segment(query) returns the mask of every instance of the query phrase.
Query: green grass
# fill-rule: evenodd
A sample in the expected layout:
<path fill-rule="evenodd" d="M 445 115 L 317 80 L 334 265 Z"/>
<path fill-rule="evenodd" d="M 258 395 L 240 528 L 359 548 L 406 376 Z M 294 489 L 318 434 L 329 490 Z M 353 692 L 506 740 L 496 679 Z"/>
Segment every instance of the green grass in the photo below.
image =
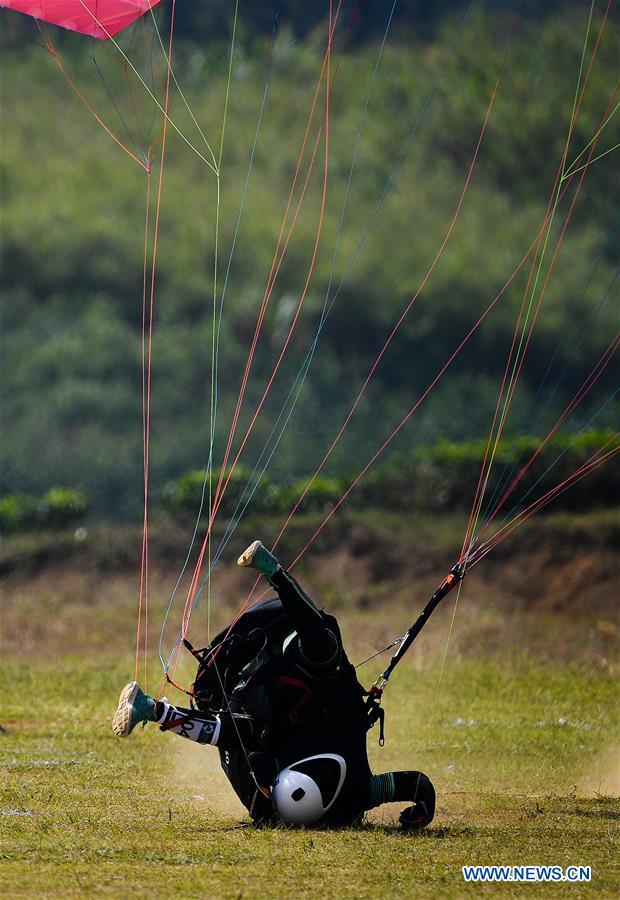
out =
<path fill-rule="evenodd" d="M 547 665 L 518 652 L 496 662 L 475 658 L 451 659 L 439 685 L 439 657 L 425 670 L 403 665 L 386 695 L 388 743 L 380 750 L 374 731 L 368 736 L 373 769 L 423 768 L 434 780 L 438 793 L 438 817 L 423 836 L 405 836 L 394 823 L 398 806 L 381 809 L 363 828 L 329 832 L 235 829 L 243 814 L 217 765 L 216 753 L 148 728 L 123 741 L 114 737 L 109 726 L 116 696 L 130 668 L 98 658 L 89 665 L 81 653 L 43 664 L 35 660 L 9 662 L 3 671 L 2 765 L 0 875 L 3 895 L 14 897 L 116 896 L 171 897 L 449 897 L 478 893 L 539 896 L 552 890 L 556 896 L 613 895 L 618 885 L 618 827 L 620 801 L 605 796 L 619 738 L 616 685 L 609 670 L 570 663 Z M 460 867 L 467 863 L 592 865 L 591 885 L 465 886 Z"/>

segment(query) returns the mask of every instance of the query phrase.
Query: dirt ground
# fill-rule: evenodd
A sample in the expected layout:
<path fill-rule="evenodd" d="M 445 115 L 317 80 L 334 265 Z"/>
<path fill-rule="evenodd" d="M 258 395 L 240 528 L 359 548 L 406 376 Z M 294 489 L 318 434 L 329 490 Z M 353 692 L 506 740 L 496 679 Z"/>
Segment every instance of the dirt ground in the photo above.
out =
<path fill-rule="evenodd" d="M 546 659 L 576 657 L 607 667 L 617 659 L 619 633 L 617 583 L 620 516 L 607 513 L 586 518 L 543 517 L 488 556 L 464 578 L 451 638 L 451 652 L 501 655 L 517 643 L 525 643 L 532 655 Z M 50 657 L 73 652 L 108 653 L 113 644 L 128 649 L 135 638 L 139 576 L 139 530 L 99 529 L 85 535 L 40 536 L 36 542 L 6 541 L 0 559 L 1 586 L 3 595 L 2 648 L 12 656 Z M 346 520 L 324 536 L 294 570 L 315 599 L 340 619 L 350 655 L 361 659 L 374 653 L 406 630 L 459 554 L 457 538 L 462 532 L 461 521 L 386 520 Z M 247 598 L 254 579 L 233 564 L 237 553 L 254 533 L 250 530 L 237 536 L 211 579 L 210 602 L 203 596 L 193 616 L 191 638 L 203 646 L 208 632 L 223 626 Z M 158 644 L 163 619 L 186 551 L 184 530 L 167 525 L 154 529 L 151 545 L 149 588 L 149 646 Z M 415 656 L 436 653 L 445 643 L 446 628 L 454 611 L 455 592 L 438 609 L 413 650 Z M 166 648 L 177 633 L 189 579 L 185 576 L 175 596 L 161 644 Z M 282 560 L 292 557 L 301 531 L 282 546 Z M 269 524 L 261 523 L 261 533 L 269 538 Z"/>

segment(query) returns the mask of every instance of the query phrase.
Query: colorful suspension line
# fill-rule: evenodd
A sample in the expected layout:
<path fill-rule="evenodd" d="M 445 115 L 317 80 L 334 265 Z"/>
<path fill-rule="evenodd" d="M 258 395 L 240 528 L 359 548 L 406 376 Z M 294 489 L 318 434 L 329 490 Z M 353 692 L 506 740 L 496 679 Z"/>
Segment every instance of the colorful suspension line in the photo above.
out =
<path fill-rule="evenodd" d="M 348 496 L 378 458 L 395 438 L 443 376 L 446 371 L 501 298 L 512 282 L 531 253 L 549 222 L 548 213 L 537 235 L 506 282 L 465 336 L 413 406 L 384 442 L 379 449 L 359 473 L 342 496 L 336 503 L 296 557 L 292 565 L 294 566 L 309 548 Z M 257 579 L 233 623 L 247 607 L 252 598 L 258 583 Z M 567 185 L 562 192 L 568 190 Z M 282 536 L 283 530 L 278 538 Z"/>
<path fill-rule="evenodd" d="M 273 371 L 268 381 L 237 452 L 228 470 L 228 456 L 225 454 L 225 460 L 222 466 L 219 480 L 213 517 L 214 518 L 226 490 L 256 422 L 268 396 L 293 335 L 309 286 L 316 258 L 322 225 L 325 201 L 325 181 L 324 183 L 320 219 L 309 269 L 299 302 Z M 269 289 L 269 297 L 271 294 L 275 278 L 279 272 L 280 266 L 290 238 L 300 205 L 298 207 Z M 302 200 L 305 192 L 312 167 L 321 131 L 319 130 L 314 148 L 311 162 L 302 193 Z"/>
<path fill-rule="evenodd" d="M 326 72 L 325 137 L 325 161 L 321 210 L 313 254 L 304 292 L 298 310 L 299 311 L 307 290 L 317 253 L 326 199 L 327 177 L 327 166 L 329 139 L 329 96 L 331 83 L 330 66 L 331 48 L 337 19 L 341 4 L 340 0 L 335 14 L 330 16 L 327 50 L 319 78 L 294 181 L 295 182 L 301 165 L 301 161 L 306 144 L 312 118 L 324 72 Z M 228 481 L 227 479 L 222 488 L 222 481 L 232 440 L 230 436 L 215 495 L 207 529 L 207 534 L 203 542 L 188 593 L 183 615 L 182 636 L 186 633 L 193 603 L 198 587 L 198 581 L 205 554 L 210 541 L 211 528 Z M 272 288 L 271 278 L 274 270 L 275 258 L 266 293 L 268 297 Z M 289 210 L 294 188 L 294 183 L 289 196 L 289 201 L 285 215 L 285 222 Z M 292 327 L 280 357 L 280 362 L 288 345 L 292 331 Z M 258 326 L 250 353 L 252 358 L 258 335 Z M 249 367 L 247 364 L 242 385 L 242 392 L 249 373 Z M 279 247 L 284 228 L 283 222 L 279 242 Z M 261 312 L 263 317 L 265 307 L 263 302 Z M 233 417 L 232 435 L 235 424 L 235 417 Z M 259 325 L 263 322 L 259 314 Z M 239 401 L 236 409 L 240 409 Z M 275 372 L 271 380 L 275 377 Z"/>
<path fill-rule="evenodd" d="M 136 681 L 139 662 L 140 634 L 142 623 L 142 612 L 144 607 L 144 680 L 146 684 L 148 648 L 149 552 L 149 474 L 150 452 L 150 416 L 152 371 L 153 326 L 158 243 L 168 118 L 167 114 L 170 98 L 170 69 L 174 32 L 174 23 L 176 0 L 172 0 L 168 54 L 168 68 L 166 81 L 164 115 L 154 226 L 148 309 L 148 315 L 146 308 L 146 294 L 143 295 L 143 319 L 142 350 L 143 378 L 142 384 L 143 398 L 143 464 L 144 470 L 143 529 L 140 580 L 134 674 Z M 144 273 L 146 277 L 146 264 L 148 231 L 145 233 L 145 264 Z M 148 333 L 145 353 L 145 329 Z M 144 367 L 146 356 L 146 373 Z"/>
<path fill-rule="evenodd" d="M 330 279 L 319 323 L 308 353 L 280 411 L 263 449 L 253 469 L 232 517 L 233 527 L 239 522 L 263 476 L 289 422 L 304 382 L 318 343 L 318 339 L 333 306 L 351 270 L 353 264 L 395 179 L 412 139 L 417 131 L 431 100 L 434 95 L 466 21 L 474 5 L 474 0 L 468 8 L 456 38 L 450 49 L 442 67 L 424 103 L 418 119 L 410 132 L 400 157 L 393 169 L 383 192 L 374 210 L 349 262 L 344 275 L 332 297 L 329 296 L 335 263 L 335 255 L 333 259 Z M 280 421 L 285 414 L 291 398 L 290 409 L 266 462 L 253 485 L 252 482 L 268 449 Z M 346 197 L 348 196 L 351 180 L 351 170 L 347 187 Z M 338 247 L 342 229 L 339 228 L 336 241 Z M 231 524 L 224 537 L 227 538 Z M 356 147 L 359 141 L 359 132 Z M 344 213 L 341 217 L 341 226 Z"/>
<path fill-rule="evenodd" d="M 245 393 L 258 340 L 268 305 L 278 273 L 300 210 L 313 167 L 314 156 L 318 147 L 319 131 L 303 189 L 284 246 L 283 239 L 295 190 L 299 176 L 328 60 L 331 55 L 331 49 L 336 21 L 332 26 L 330 21 L 327 48 L 317 82 L 295 171 L 291 185 L 275 251 L 262 300 L 258 318 L 243 376 L 230 429 L 221 469 L 221 473 L 216 490 L 216 504 L 225 490 L 228 482 L 222 487 L 223 475 L 227 466 Z M 340 2 L 336 14 L 336 20 L 340 10 Z M 326 94 L 328 89 L 326 81 Z"/>
<path fill-rule="evenodd" d="M 315 158 L 323 128 L 319 127 L 315 141 L 310 162 L 301 193 L 286 239 L 282 241 L 291 201 L 301 165 L 325 65 L 324 61 L 303 142 L 279 237 L 278 244 L 270 272 L 256 330 L 239 396 L 216 491 L 214 517 L 237 463 L 275 378 L 289 343 L 303 304 L 314 266 L 322 224 L 322 212 L 320 216 L 315 246 L 306 282 L 294 317 L 281 352 L 254 416 L 247 430 L 240 449 L 227 471 L 228 460 L 238 419 L 238 414 L 244 394 L 258 336 L 270 298 L 302 205 L 313 169 Z M 345 49 L 356 14 L 356 7 L 350 19 L 344 46 L 341 51 L 334 75 L 326 84 L 326 90 L 331 90 Z M 330 43 L 333 37 L 336 21 L 340 7 L 340 2 L 330 32 Z"/>
<path fill-rule="evenodd" d="M 466 547 L 471 546 L 493 461 L 508 411 L 539 314 L 551 276 L 554 270 L 565 234 L 588 167 L 582 171 L 574 193 L 543 284 L 540 293 L 525 342 L 523 343 L 525 328 L 514 361 L 513 368 L 497 431 L 495 427 L 503 396 L 504 389 L 523 308 L 523 304 L 518 318 L 512 345 L 501 386 L 474 500 L 464 540 L 462 553 L 467 555 Z M 528 310 L 528 319 L 531 307 L 554 214 L 563 195 L 560 176 L 564 166 L 568 145 L 585 90 L 586 79 L 573 115 L 565 149 L 552 193 L 555 198 L 551 209 L 549 224 Z M 605 117 L 613 101 L 616 92 L 615 90 L 603 116 Z M 588 160 L 590 162 L 595 150 L 596 142 L 591 148 Z M 598 47 L 602 31 L 602 27 L 597 40 Z M 593 58 L 588 71 L 588 77 L 593 63 Z M 529 288 L 529 280 L 526 295 Z"/>
<path fill-rule="evenodd" d="M 536 433 L 539 425 L 545 413 L 562 383 L 595 319 L 607 298 L 620 270 L 616 274 L 611 284 L 594 310 L 585 326 L 581 331 L 580 337 L 562 371 L 549 394 L 544 405 L 532 422 L 537 403 L 547 382 L 556 359 L 576 318 L 578 310 L 581 306 L 603 258 L 607 250 L 611 246 L 613 237 L 617 232 L 617 227 L 610 237 L 598 258 L 585 286 L 578 299 L 573 306 L 551 358 L 539 383 L 534 397 L 518 428 L 518 433 Z M 499 492 L 516 471 L 516 454 L 513 453 L 512 461 L 506 461 L 482 516 L 483 522 L 488 517 Z"/>
<path fill-rule="evenodd" d="M 475 529 L 493 460 L 510 405 L 545 294 L 546 290 L 572 209 L 571 208 L 547 274 L 529 329 L 524 346 L 525 329 L 529 320 L 533 301 L 541 271 L 554 216 L 561 198 L 562 185 L 566 171 L 566 163 L 570 142 L 581 107 L 602 36 L 610 6 L 609 2 L 602 21 L 583 84 L 581 80 L 595 1 L 592 0 L 586 31 L 568 131 L 553 190 L 549 201 L 550 219 L 534 281 L 521 337 L 517 350 L 507 392 L 489 461 L 487 467 L 487 461 L 498 415 L 502 401 L 505 384 L 531 278 L 535 265 L 534 261 L 524 296 L 499 394 L 471 514 L 464 541 L 463 548 L 467 546 Z M 594 145 L 587 160 L 589 165 L 594 151 Z M 579 188 L 573 200 L 574 204 Z"/>
<path fill-rule="evenodd" d="M 324 464 L 327 457 L 331 453 L 358 405 L 362 394 L 379 364 L 388 346 L 411 306 L 422 290 L 446 245 L 453 230 L 472 176 L 493 104 L 505 66 L 514 33 L 514 28 L 506 45 L 499 74 L 494 86 L 468 172 L 465 184 L 457 204 L 456 210 L 440 248 L 415 295 L 396 325 L 371 370 L 362 389 L 349 413 L 341 430 L 307 488 L 306 492 Z M 293 566 L 308 548 L 357 483 L 380 454 L 402 428 L 414 410 L 411 410 L 407 417 L 401 423 L 358 476 L 315 533 L 294 561 Z M 439 379 L 464 344 L 463 342 L 416 405 L 419 405 Z M 298 501 L 282 528 L 274 544 L 275 548 L 303 498 L 304 494 Z M 231 627 L 248 605 L 258 583 L 258 578 L 232 624 Z M 496 298 L 496 301 L 508 284 Z"/>
<path fill-rule="evenodd" d="M 603 403 L 596 412 L 590 418 L 575 434 L 571 440 L 552 462 L 549 464 L 528 489 L 519 499 L 519 501 L 510 508 L 499 522 L 497 527 L 500 527 L 510 518 L 516 513 L 518 509 L 531 494 L 535 489 L 555 467 L 567 453 L 581 435 L 589 429 L 597 418 L 612 404 L 620 392 L 620 389 L 616 389 L 612 393 Z"/>
<path fill-rule="evenodd" d="M 296 558 L 294 564 L 298 561 L 318 536 L 328 522 L 368 470 L 402 429 L 443 375 L 449 366 L 497 303 L 523 264 L 547 225 L 549 219 L 547 214 L 539 233 L 506 283 L 458 345 L 447 361 L 420 397 L 394 430 L 383 443 L 379 449 L 355 478 L 343 495 L 330 511 L 303 548 Z M 584 180 L 580 178 L 570 206 L 561 236 L 563 238 L 579 192 Z"/>
<path fill-rule="evenodd" d="M 211 383 L 210 400 L 210 443 L 209 458 L 203 486 L 202 501 L 204 503 L 207 482 L 211 487 L 211 471 L 216 410 L 215 404 L 217 371 L 216 366 L 216 341 L 218 274 L 218 261 L 221 185 L 223 151 L 228 109 L 229 96 L 232 77 L 232 64 L 235 42 L 238 8 L 238 0 L 236 0 L 229 54 L 229 61 L 218 156 L 216 160 L 203 132 L 179 87 L 184 102 L 214 159 L 216 183 L 216 203 L 214 229 L 213 285 L 212 300 L 213 309 L 212 324 Z M 166 623 L 177 589 L 189 560 L 193 545 L 193 539 L 184 565 L 165 613 L 160 631 L 159 644 L 159 655 L 161 661 L 161 646 Z M 208 500 L 209 508 L 213 502 L 210 489 Z M 175 85 L 179 83 L 172 72 Z M 162 43 L 162 49 L 165 56 L 165 49 Z M 197 522 L 194 537 L 198 526 Z M 168 63 L 170 57 L 166 56 Z"/>
<path fill-rule="evenodd" d="M 474 550 L 468 563 L 469 567 L 476 564 L 520 525 L 558 496 L 563 493 L 595 469 L 616 455 L 620 452 L 620 433 L 616 433 L 583 464 L 574 472 L 534 501 L 511 520 L 506 523 L 491 537 L 483 544 Z M 609 444 L 615 444 L 611 449 L 606 450 Z"/>
<path fill-rule="evenodd" d="M 267 101 L 273 70 L 273 59 L 279 14 L 278 5 L 274 4 L 275 8 L 273 21 L 271 45 L 264 88 L 256 127 L 246 173 L 230 251 L 226 268 L 217 317 L 215 368 L 218 372 L 219 349 L 224 305 L 230 273 L 246 201 L 247 193 L 254 162 L 257 145 Z M 204 508 L 213 455 L 213 441 L 211 441 L 208 460 L 204 467 L 205 475 L 202 488 L 200 503 L 186 556 L 169 599 L 162 622 L 159 641 L 159 657 L 164 673 L 168 667 L 181 639 L 180 634 L 167 663 L 163 657 L 163 642 L 165 630 L 178 589 L 187 570 L 197 537 L 198 531 Z M 217 415 L 218 399 L 218 381 L 216 373 L 215 384 L 215 415 Z M 216 564 L 217 560 L 213 560 L 212 567 Z"/>
<path fill-rule="evenodd" d="M 295 405 L 311 362 L 326 315 L 327 304 L 337 255 L 343 228 L 345 214 L 364 124 L 379 64 L 387 38 L 396 4 L 394 0 L 367 95 L 355 145 L 341 216 L 332 263 L 331 275 L 326 293 L 321 319 L 310 350 L 280 412 L 258 460 L 243 491 L 212 561 L 206 576 L 196 595 L 194 606 L 199 599 L 221 555 L 249 504 L 276 450 L 294 410 Z M 252 481 L 269 447 L 270 443 L 285 412 L 289 400 L 295 395 L 286 419 L 261 471 L 253 486 Z M 195 535 L 202 510 L 202 501 L 194 533 Z M 179 634 L 177 645 L 181 638 Z"/>
<path fill-rule="evenodd" d="M 97 112 L 90 102 L 69 75 L 51 39 L 43 29 L 39 21 L 36 19 L 36 24 L 44 42 L 44 46 L 49 53 L 65 80 L 73 92 L 100 126 L 123 152 L 127 155 L 143 169 L 148 173 L 148 160 L 139 158 L 133 151 L 129 149 L 111 129 Z"/>
<path fill-rule="evenodd" d="M 184 615 L 184 630 L 186 630 L 188 618 L 188 613 L 191 609 L 197 588 L 197 580 L 199 576 L 205 551 L 210 542 L 210 534 L 214 519 L 229 481 L 240 455 L 239 451 L 226 476 L 226 468 L 241 401 L 249 373 L 249 368 L 255 347 L 259 329 L 273 285 L 272 279 L 265 295 L 258 324 L 245 373 L 229 439 L 216 490 L 212 512 L 210 517 L 206 535 L 189 592 Z M 272 375 L 244 440 L 243 447 L 247 439 L 273 381 L 291 338 L 293 331 L 307 292 L 316 259 L 326 201 L 329 134 L 329 98 L 331 81 L 329 58 L 331 54 L 331 47 L 335 26 L 335 20 L 330 20 L 330 27 L 326 57 L 322 71 L 327 71 L 326 85 L 325 130 L 325 159 L 321 207 L 314 248 L 305 286 L 301 296 L 297 311 Z M 308 123 L 304 140 L 304 148 L 306 142 L 322 76 L 321 74 Z M 310 170 L 309 170 L 304 191 L 307 186 Z M 339 3 L 336 18 L 340 7 Z M 289 200 L 292 196 L 292 189 Z"/>
<path fill-rule="evenodd" d="M 562 413 L 546 436 L 540 443 L 536 450 L 522 467 L 509 486 L 504 492 L 484 526 L 478 534 L 478 540 L 484 534 L 517 485 L 522 479 L 532 464 L 549 441 L 573 410 L 590 391 L 596 382 L 600 378 L 613 356 L 620 343 L 620 332 L 614 338 Z"/>
<path fill-rule="evenodd" d="M 379 457 L 397 436 L 444 375 L 447 370 L 505 293 L 525 263 L 547 225 L 548 221 L 548 215 L 544 220 L 538 233 L 505 283 L 488 305 L 478 319 L 466 334 L 415 403 L 351 483 L 340 499 L 336 503 L 306 543 L 293 562 L 291 568 L 297 563 L 313 543 L 330 520 Z M 232 627 L 248 606 L 252 599 L 259 581 L 257 578 L 230 627 Z M 284 532 L 289 518 L 281 530 L 274 544 L 274 549 Z"/>
<path fill-rule="evenodd" d="M 378 678 L 370 692 L 368 698 L 369 714 L 371 721 L 382 720 L 382 711 L 379 705 L 382 693 L 395 666 L 409 647 L 413 642 L 430 615 L 439 603 L 456 585 L 460 584 L 465 572 L 465 560 L 461 558 L 442 582 L 418 619 L 402 639 L 396 642 L 401 644 L 384 673 Z M 599 464 L 615 451 L 611 451 L 610 453 L 593 461 L 592 465 Z M 579 471 L 579 475 L 586 474 L 587 467 L 582 467 Z M 383 743 L 383 736 L 381 732 L 380 742 Z M 572 212 L 572 204 L 567 219 Z M 563 237 L 565 232 L 565 228 L 561 236 Z M 562 485 L 557 487 L 556 493 Z M 580 181 L 577 192 L 581 186 Z"/>
<path fill-rule="evenodd" d="M 473 174 L 497 92 L 504 70 L 512 38 L 511 34 L 495 84 L 493 88 L 463 187 L 447 230 L 433 259 L 414 294 L 404 309 L 385 342 L 370 369 L 354 401 L 336 435 L 307 485 L 288 516 L 273 546 L 277 545 L 284 531 L 295 514 L 316 479 L 324 467 L 347 428 L 350 421 L 357 410 L 367 388 L 397 332 L 426 285 L 437 265 L 451 237 L 464 201 Z"/>

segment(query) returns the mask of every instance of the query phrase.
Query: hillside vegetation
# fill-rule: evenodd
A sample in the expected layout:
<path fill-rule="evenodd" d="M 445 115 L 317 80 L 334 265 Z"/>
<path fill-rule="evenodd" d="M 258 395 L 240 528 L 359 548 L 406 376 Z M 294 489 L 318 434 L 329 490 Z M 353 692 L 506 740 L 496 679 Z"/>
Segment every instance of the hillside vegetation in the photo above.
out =
<path fill-rule="evenodd" d="M 6 43 L 3 62 L 2 261 L 4 284 L 1 493 L 43 494 L 56 485 L 89 492 L 98 515 L 138 517 L 142 500 L 141 330 L 146 174 L 117 148 L 76 97 L 34 30 L 25 26 Z M 252 469 L 312 341 L 325 299 L 336 297 L 293 416 L 268 471 L 273 480 L 289 486 L 317 465 L 399 315 L 416 291 L 444 238 L 463 188 L 511 26 L 512 13 L 499 6 L 475 7 L 441 73 L 464 11 L 459 4 L 423 34 L 398 22 L 389 33 L 376 75 L 350 182 L 356 142 L 390 4 L 380 26 L 347 46 L 346 19 L 337 30 L 332 65 L 327 202 L 317 260 L 294 338 L 241 461 Z M 521 17 L 466 198 L 445 251 L 381 364 L 325 475 L 337 478 L 364 464 L 427 386 L 519 262 L 541 225 L 570 122 L 589 4 L 555 7 L 545 18 Z M 222 161 L 217 304 L 227 279 L 220 333 L 216 456 L 221 459 L 325 48 L 325 25 L 296 32 L 283 7 L 274 46 L 241 4 Z M 152 491 L 207 461 L 210 426 L 216 179 L 173 129 L 169 129 L 163 186 L 154 319 L 151 458 Z M 589 169 L 553 271 L 506 428 L 508 434 L 544 435 L 600 357 L 615 329 L 613 303 L 615 215 L 612 182 L 615 155 L 609 154 Z M 418 445 L 485 438 L 528 276 L 527 264 L 393 447 L 404 458 Z M 49 29 L 69 77 L 111 128 L 134 152 L 152 154 L 151 215 L 154 211 L 162 117 L 113 48 Z M 320 138 L 313 172 L 265 317 L 238 430 L 243 434 L 280 351 L 309 270 L 321 207 L 325 151 Z M 173 63 L 184 96 L 212 146 L 219 148 L 228 63 L 230 17 L 223 17 L 217 38 L 200 41 L 180 32 Z M 617 27 L 606 22 L 566 160 L 575 160 L 596 131 L 613 89 Z M 162 101 L 166 62 L 148 21 L 123 38 L 123 47 Z M 567 424 L 567 431 L 611 424 L 610 379 L 606 373 Z M 170 117 L 200 152 L 207 152 L 174 84 Z M 266 81 L 269 89 L 228 279 L 226 271 Z M 568 198 L 553 223 L 540 288 L 568 207 Z M 302 174 L 302 182 L 323 112 L 324 96 L 320 96 Z M 599 138 L 597 156 L 615 144 L 613 121 Z M 585 59 L 589 62 L 602 17 L 595 10 Z"/>

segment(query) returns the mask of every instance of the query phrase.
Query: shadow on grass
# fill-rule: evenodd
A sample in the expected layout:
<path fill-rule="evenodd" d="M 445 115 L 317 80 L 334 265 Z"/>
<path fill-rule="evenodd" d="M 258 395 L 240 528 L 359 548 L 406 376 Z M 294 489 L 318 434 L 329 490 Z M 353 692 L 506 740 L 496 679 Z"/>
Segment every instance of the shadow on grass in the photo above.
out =
<path fill-rule="evenodd" d="M 592 819 L 605 819 L 620 821 L 620 797 L 599 793 L 590 798 L 579 797 L 575 789 L 566 795 L 551 794 L 544 799 L 557 812 Z"/>
<path fill-rule="evenodd" d="M 464 826 L 458 826 L 452 825 L 432 827 L 420 830 L 410 829 L 405 829 L 397 824 L 385 825 L 368 823 L 364 825 L 360 826 L 359 830 L 393 836 L 399 838 L 404 838 L 408 839 L 415 838 L 430 840 L 446 840 L 458 838 L 475 834 L 474 829 Z"/>
<path fill-rule="evenodd" d="M 620 821 L 620 811 L 609 809 L 587 809 L 578 807 L 571 811 L 575 815 L 587 818 L 600 818 Z"/>
<path fill-rule="evenodd" d="M 475 834 L 474 829 L 464 826 L 449 825 L 426 828 L 420 830 L 404 828 L 397 823 L 380 823 L 362 822 L 344 826 L 317 826 L 310 828 L 288 826 L 281 822 L 267 822 L 259 824 L 243 821 L 220 829 L 224 832 L 243 831 L 250 833 L 257 831 L 267 831 L 271 832 L 286 831 L 316 833 L 358 833 L 384 835 L 398 838 L 436 840 L 454 839 Z"/>

